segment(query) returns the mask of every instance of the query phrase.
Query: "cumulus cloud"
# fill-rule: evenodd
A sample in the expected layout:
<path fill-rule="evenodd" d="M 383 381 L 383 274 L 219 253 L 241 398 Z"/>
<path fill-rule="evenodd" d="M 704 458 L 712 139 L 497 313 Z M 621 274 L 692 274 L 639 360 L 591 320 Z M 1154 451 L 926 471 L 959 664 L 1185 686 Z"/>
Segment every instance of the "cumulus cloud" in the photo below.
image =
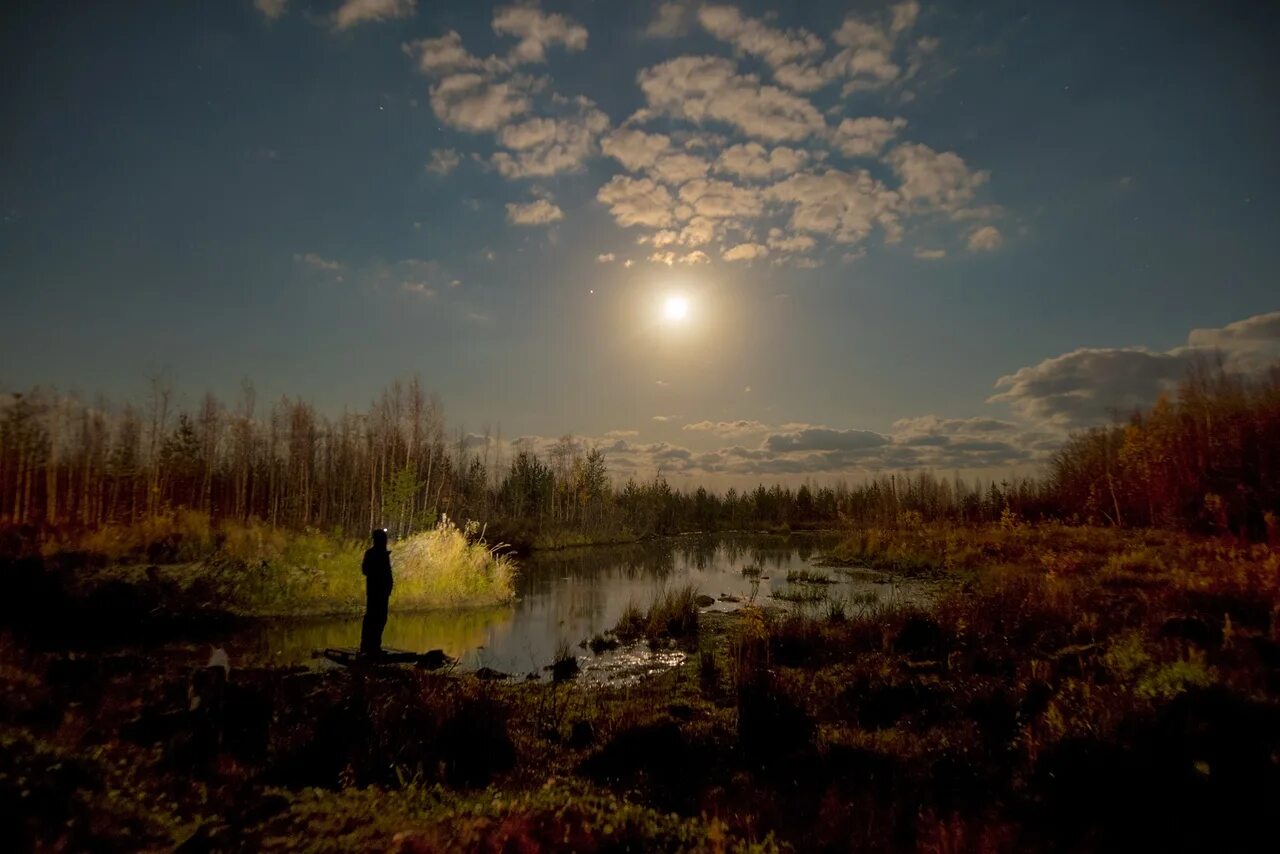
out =
<path fill-rule="evenodd" d="M 491 132 L 497 130 L 515 118 L 529 111 L 532 102 L 527 92 L 515 81 L 495 82 L 481 74 L 464 72 L 445 77 L 430 89 L 430 99 L 433 109 L 442 122 L 460 130 L 475 132 Z"/>
<path fill-rule="evenodd" d="M 288 0 L 254 0 L 254 7 L 269 20 L 274 20 L 283 16 L 286 11 Z"/>
<path fill-rule="evenodd" d="M 454 149 L 433 149 L 425 169 L 435 174 L 446 175 L 453 171 L 461 162 L 461 156 Z"/>
<path fill-rule="evenodd" d="M 1207 350 L 1223 354 L 1230 370 L 1251 371 L 1272 366 L 1280 356 L 1280 311 L 1253 316 L 1218 328 L 1193 329 L 1188 336 L 1188 347 L 1197 350 Z"/>
<path fill-rule="evenodd" d="M 508 64 L 493 57 L 483 60 L 471 54 L 464 46 L 460 35 L 455 31 L 448 31 L 442 36 L 415 40 L 402 45 L 403 52 L 414 60 L 420 72 L 427 75 L 435 75 L 449 72 L 483 70 L 492 73 L 508 70 Z"/>
<path fill-rule="evenodd" d="M 791 141 L 803 139 L 823 131 L 826 126 L 821 114 L 809 101 L 776 87 L 762 84 L 756 75 L 738 74 L 732 60 L 711 56 L 682 56 L 643 70 L 638 75 L 637 80 L 651 111 L 700 124 L 718 122 L 734 127 L 749 136 L 772 141 Z"/>
<path fill-rule="evenodd" d="M 765 439 L 763 445 L 764 449 L 775 452 L 814 451 L 856 451 L 877 448 L 887 444 L 889 440 L 886 436 L 872 431 L 853 429 L 837 429 L 823 426 L 797 425 L 793 431 L 770 433 Z"/>
<path fill-rule="evenodd" d="M 1189 333 L 1187 344 L 1164 352 L 1138 347 L 1108 348 L 1081 348 L 1020 369 L 997 380 L 996 387 L 1004 390 L 989 399 L 1009 404 L 1016 413 L 1041 424 L 1065 430 L 1096 425 L 1150 406 L 1161 393 L 1171 391 L 1197 361 L 1219 360 L 1227 371 L 1248 374 L 1273 366 L 1280 357 L 1280 311 L 1249 317 L 1220 328 L 1195 329 Z"/>
<path fill-rule="evenodd" d="M 344 30 L 362 23 L 390 20 L 409 17 L 414 14 L 417 0 L 345 0 L 333 14 L 333 27 L 338 30 Z"/>
<path fill-rule="evenodd" d="M 343 264 L 338 261 L 325 258 L 315 253 L 307 252 L 309 253 L 300 253 L 293 256 L 295 262 L 314 270 L 329 272 L 335 272 L 343 269 Z"/>
<path fill-rule="evenodd" d="M 809 157 L 806 151 L 785 146 L 779 146 L 769 150 L 755 141 L 730 146 L 721 152 L 716 162 L 715 167 L 717 172 L 732 174 L 748 180 L 764 180 L 775 176 L 794 172 L 805 165 Z"/>
<path fill-rule="evenodd" d="M 887 159 L 901 180 L 900 192 L 907 201 L 926 207 L 947 211 L 957 209 L 971 200 L 976 189 L 988 181 L 989 171 L 971 171 L 960 156 L 952 152 L 938 152 L 925 145 L 916 143 L 904 143 L 891 150 Z"/>
<path fill-rule="evenodd" d="M 852 157 L 870 157 L 878 155 L 887 143 L 891 141 L 907 124 L 906 120 L 901 118 L 887 119 L 880 117 L 845 118 L 833 133 L 834 144 L 845 154 Z"/>
<path fill-rule="evenodd" d="M 670 138 L 664 134 L 650 133 L 630 128 L 620 128 L 605 136 L 601 142 L 603 152 L 616 160 L 630 171 L 637 171 L 653 166 L 658 156 L 669 148 L 671 144 Z"/>
<path fill-rule="evenodd" d="M 993 251 L 999 248 L 1003 242 L 1003 237 L 1001 233 L 996 227 L 988 225 L 980 227 L 971 233 L 967 242 L 968 248 L 972 251 Z"/>
<path fill-rule="evenodd" d="M 639 226 L 664 227 L 674 223 L 674 199 L 665 187 L 648 178 L 634 178 L 618 174 L 597 191 L 597 199 L 608 207 L 616 222 L 623 227 Z"/>
<path fill-rule="evenodd" d="M 569 51 L 579 51 L 586 48 L 588 40 L 588 30 L 562 14 L 544 12 L 535 6 L 511 6 L 497 10 L 492 22 L 493 31 L 498 34 L 517 37 L 520 41 L 511 51 L 511 61 L 522 63 L 541 63 L 545 61 L 546 49 L 558 45 Z"/>
<path fill-rule="evenodd" d="M 743 243 L 731 247 L 722 254 L 723 259 L 730 262 L 741 261 L 747 262 L 763 258 L 769 255 L 769 250 L 766 246 L 756 243 Z"/>
<path fill-rule="evenodd" d="M 767 241 L 769 248 L 781 252 L 808 252 L 816 246 L 816 241 L 807 235 L 788 235 L 783 230 L 775 228 L 770 230 Z"/>
<path fill-rule="evenodd" d="M 654 38 L 673 38 L 688 35 L 692 29 L 696 20 L 696 13 L 701 0 L 667 0 L 658 4 L 654 16 L 644 30 L 645 35 Z"/>
<path fill-rule="evenodd" d="M 596 259 L 597 263 L 613 263 L 616 259 L 615 253 L 603 253 L 598 255 Z"/>
<path fill-rule="evenodd" d="M 587 159 L 596 152 L 598 136 L 610 126 L 609 118 L 586 97 L 573 100 L 575 113 L 560 117 L 535 117 L 503 127 L 498 134 L 499 143 L 512 151 L 496 153 L 492 159 L 500 174 L 509 179 L 550 176 L 561 173 L 581 171 Z"/>
<path fill-rule="evenodd" d="M 863 241 L 878 223 L 888 235 L 896 236 L 900 231 L 896 209 L 900 197 L 864 170 L 845 172 L 834 168 L 819 172 L 801 172 L 770 187 L 766 192 L 767 197 L 792 207 L 790 225 L 793 230 L 824 234 L 841 243 L 857 243 Z"/>
<path fill-rule="evenodd" d="M 543 198 L 527 203 L 506 203 L 507 220 L 516 225 L 532 226 L 545 225 L 563 219 L 564 215 L 562 209 L 547 199 Z"/>
<path fill-rule="evenodd" d="M 937 260 L 945 257 L 947 253 L 945 249 L 939 248 L 934 248 L 916 247 L 913 252 L 914 256 L 919 259 L 930 260 Z"/>
<path fill-rule="evenodd" d="M 704 420 L 683 425 L 682 430 L 686 431 L 710 433 L 722 437 L 733 437 L 765 433 L 770 430 L 769 426 L 758 421 L 752 420 L 716 421 Z"/>
<path fill-rule="evenodd" d="M 819 37 L 803 29 L 786 31 L 771 27 L 759 20 L 743 16 L 735 7 L 724 5 L 709 5 L 702 8 L 698 14 L 699 21 L 705 30 L 716 38 L 731 44 L 741 53 L 759 57 L 772 67 L 820 55 L 826 46 Z"/>
<path fill-rule="evenodd" d="M 734 217 L 739 218 L 755 218 L 762 213 L 763 201 L 758 191 L 752 188 L 740 187 L 729 182 L 715 179 L 697 179 L 684 184 L 679 191 L 679 199 L 691 208 L 694 214 L 710 219 Z"/>

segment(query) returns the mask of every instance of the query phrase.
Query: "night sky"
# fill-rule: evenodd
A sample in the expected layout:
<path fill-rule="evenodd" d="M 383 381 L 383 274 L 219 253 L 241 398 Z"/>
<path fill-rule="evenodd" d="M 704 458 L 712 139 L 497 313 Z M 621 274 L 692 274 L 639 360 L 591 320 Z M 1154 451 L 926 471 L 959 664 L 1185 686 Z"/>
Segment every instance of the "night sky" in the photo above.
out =
<path fill-rule="evenodd" d="M 1197 358 L 1216 351 L 1231 370 L 1252 371 L 1280 352 L 1280 59 L 1280 17 L 1264 3 L 697 3 L 549 2 L 521 5 L 401 0 L 209 0 L 205 2 L 13 3 L 3 14 L 0 185 L 0 391 L 42 386 L 124 400 L 143 394 L 147 376 L 164 371 L 189 402 L 210 390 L 230 400 L 248 376 L 264 398 L 299 395 L 329 414 L 366 406 L 391 379 L 416 374 L 441 396 L 453 427 L 536 438 L 573 433 L 605 448 L 616 471 L 654 471 L 706 482 L 838 477 L 917 467 L 995 474 L 1032 468 L 1067 432 L 1149 404 Z"/>

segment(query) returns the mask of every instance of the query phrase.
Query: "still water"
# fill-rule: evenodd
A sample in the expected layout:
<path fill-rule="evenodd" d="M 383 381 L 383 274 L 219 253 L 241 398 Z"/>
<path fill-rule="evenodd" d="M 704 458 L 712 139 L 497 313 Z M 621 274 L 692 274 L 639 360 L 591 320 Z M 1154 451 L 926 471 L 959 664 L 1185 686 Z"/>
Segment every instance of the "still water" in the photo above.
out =
<path fill-rule="evenodd" d="M 630 601 L 645 607 L 662 588 L 693 584 L 699 591 L 718 600 L 709 610 L 732 611 L 753 600 L 759 604 L 792 607 L 772 594 L 815 589 L 813 585 L 788 584 L 788 572 L 803 570 L 825 573 L 836 583 L 820 586 L 827 596 L 847 600 L 850 613 L 873 604 L 915 601 L 929 594 L 924 585 L 868 571 L 815 567 L 815 563 L 833 542 L 819 535 L 766 536 L 750 535 L 708 537 L 691 535 L 620 546 L 599 546 L 536 554 L 521 561 L 516 602 L 506 607 L 444 612 L 396 612 L 394 594 L 383 646 L 420 652 L 441 647 L 467 669 L 487 667 L 515 675 L 539 672 L 554 659 L 558 645 L 567 644 L 590 667 L 634 674 L 637 668 L 657 669 L 677 662 L 671 658 L 650 659 L 646 649 L 598 657 L 577 647 L 581 641 L 614 627 Z M 223 643 L 233 663 L 282 665 L 314 663 L 316 649 L 357 645 L 361 629 L 358 616 L 264 621 L 238 630 Z M 760 576 L 743 575 L 744 567 L 759 567 Z"/>

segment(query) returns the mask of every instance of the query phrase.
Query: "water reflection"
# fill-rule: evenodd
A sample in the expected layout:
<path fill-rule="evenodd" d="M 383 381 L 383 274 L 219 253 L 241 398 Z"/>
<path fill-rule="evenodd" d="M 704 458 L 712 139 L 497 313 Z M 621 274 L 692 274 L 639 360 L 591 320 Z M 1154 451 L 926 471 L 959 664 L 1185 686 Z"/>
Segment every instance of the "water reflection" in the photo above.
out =
<path fill-rule="evenodd" d="M 818 536 L 767 537 L 742 535 L 722 537 L 688 536 L 621 546 L 583 548 L 536 555 L 522 563 L 517 589 L 518 601 L 508 608 L 452 612 L 396 612 L 394 603 L 384 638 L 385 645 L 417 651 L 441 647 L 470 669 L 485 666 L 517 675 L 538 672 L 555 657 L 557 646 L 564 644 L 580 655 L 591 655 L 576 648 L 580 641 L 614 626 L 629 603 L 647 604 L 662 587 L 691 583 L 710 596 L 749 601 L 753 595 L 764 604 L 780 604 L 771 594 L 797 588 L 785 581 L 789 571 L 807 569 L 831 542 Z M 310 662 L 312 651 L 330 646 L 353 646 L 359 641 L 358 617 L 299 621 L 269 621 L 242 631 L 227 640 L 228 651 L 239 660 L 285 664 Z M 883 576 L 831 572 L 837 583 L 823 587 L 831 596 L 857 600 L 865 604 L 918 595 L 914 587 L 885 583 Z M 741 570 L 749 565 L 761 568 L 760 578 L 745 577 Z M 741 605 L 720 600 L 712 608 L 729 611 Z"/>

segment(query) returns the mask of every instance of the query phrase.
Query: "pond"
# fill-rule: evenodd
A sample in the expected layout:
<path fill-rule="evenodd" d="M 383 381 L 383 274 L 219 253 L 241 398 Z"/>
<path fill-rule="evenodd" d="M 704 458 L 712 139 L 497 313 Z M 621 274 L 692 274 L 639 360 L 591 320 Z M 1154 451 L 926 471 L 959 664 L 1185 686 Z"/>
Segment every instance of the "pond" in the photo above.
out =
<path fill-rule="evenodd" d="M 863 570 L 819 567 L 814 564 L 834 541 L 819 535 L 764 536 L 756 535 L 697 536 L 689 535 L 620 546 L 596 546 L 536 554 L 522 561 L 515 604 L 500 608 L 439 612 L 396 612 L 394 593 L 383 645 L 420 652 L 441 647 L 466 669 L 486 667 L 515 675 L 543 672 L 562 644 L 581 656 L 589 674 L 622 679 L 679 662 L 676 656 L 653 657 L 642 647 L 597 657 L 579 647 L 580 642 L 613 627 L 630 601 L 645 607 L 662 588 L 691 584 L 718 601 L 707 610 L 733 611 L 749 602 L 784 607 L 798 607 L 778 596 L 822 596 L 845 600 L 849 613 L 874 605 L 920 601 L 932 590 L 926 583 Z M 220 640 L 234 664 L 287 665 L 316 662 L 312 652 L 328 647 L 356 646 L 360 635 L 360 617 L 259 620 Z M 831 579 L 829 584 L 788 583 L 789 573 L 812 572 Z M 748 566 L 760 571 L 743 574 Z"/>

